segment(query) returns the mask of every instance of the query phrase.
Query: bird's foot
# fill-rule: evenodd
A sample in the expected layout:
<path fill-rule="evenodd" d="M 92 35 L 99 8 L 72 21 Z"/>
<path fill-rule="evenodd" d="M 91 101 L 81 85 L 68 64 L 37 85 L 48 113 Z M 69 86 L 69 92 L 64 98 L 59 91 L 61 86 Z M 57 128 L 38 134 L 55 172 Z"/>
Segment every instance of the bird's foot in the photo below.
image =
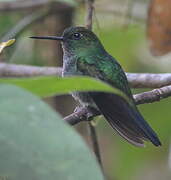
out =
<path fill-rule="evenodd" d="M 81 110 L 83 107 L 82 106 L 78 106 L 74 109 L 74 113 L 81 111 Z"/>
<path fill-rule="evenodd" d="M 86 115 L 85 116 L 86 121 L 90 121 L 96 116 L 100 115 L 101 113 L 95 108 L 91 106 L 77 106 L 74 111 L 74 113 L 78 113 L 82 111 L 84 111 Z"/>

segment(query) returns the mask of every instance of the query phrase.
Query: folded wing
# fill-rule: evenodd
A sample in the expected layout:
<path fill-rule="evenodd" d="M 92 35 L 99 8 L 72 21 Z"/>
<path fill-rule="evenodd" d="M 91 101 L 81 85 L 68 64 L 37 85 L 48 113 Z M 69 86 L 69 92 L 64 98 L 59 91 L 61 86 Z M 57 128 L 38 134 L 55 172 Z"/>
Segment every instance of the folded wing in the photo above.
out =
<path fill-rule="evenodd" d="M 150 141 L 156 146 L 162 145 L 161 144 L 156 134 L 148 124 L 143 118 L 136 108 L 135 111 L 122 97 L 112 94 L 104 93 L 92 92 L 94 93 L 90 93 L 90 95 L 94 101 L 101 112 L 109 123 L 117 132 L 120 135 L 130 143 L 136 146 L 144 146 L 144 140 Z"/>

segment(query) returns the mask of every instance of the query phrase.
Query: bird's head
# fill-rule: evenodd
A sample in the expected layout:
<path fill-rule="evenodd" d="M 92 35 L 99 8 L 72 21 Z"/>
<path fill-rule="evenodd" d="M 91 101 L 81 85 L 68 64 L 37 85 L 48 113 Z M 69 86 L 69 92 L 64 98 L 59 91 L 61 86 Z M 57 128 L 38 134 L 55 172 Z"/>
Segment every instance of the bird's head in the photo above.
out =
<path fill-rule="evenodd" d="M 96 51 L 99 48 L 104 50 L 104 49 L 101 43 L 97 37 L 92 31 L 87 29 L 84 27 L 70 27 L 66 29 L 65 29 L 62 36 L 61 37 L 53 36 L 49 36 L 39 37 L 35 36 L 30 38 L 42 39 L 59 40 L 63 43 L 62 44 L 64 52 L 73 53 L 71 54 L 79 53 Z"/>

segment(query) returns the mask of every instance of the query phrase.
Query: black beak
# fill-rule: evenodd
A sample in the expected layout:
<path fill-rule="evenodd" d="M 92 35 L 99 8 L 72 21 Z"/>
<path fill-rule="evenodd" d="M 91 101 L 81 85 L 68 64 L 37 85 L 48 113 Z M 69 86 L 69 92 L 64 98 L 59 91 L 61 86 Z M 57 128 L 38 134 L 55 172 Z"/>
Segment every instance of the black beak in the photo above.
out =
<path fill-rule="evenodd" d="M 63 37 L 49 36 L 33 36 L 29 38 L 40 39 L 54 40 L 58 40 L 63 41 Z"/>

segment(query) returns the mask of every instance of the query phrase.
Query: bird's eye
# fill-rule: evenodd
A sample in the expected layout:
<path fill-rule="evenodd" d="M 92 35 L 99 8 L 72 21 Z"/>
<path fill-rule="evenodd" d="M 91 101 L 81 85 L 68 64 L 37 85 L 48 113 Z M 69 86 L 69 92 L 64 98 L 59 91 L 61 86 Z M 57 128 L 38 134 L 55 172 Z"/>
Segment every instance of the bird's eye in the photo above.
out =
<path fill-rule="evenodd" d="M 80 33 L 74 33 L 73 35 L 74 39 L 79 40 L 82 36 L 82 34 Z"/>

